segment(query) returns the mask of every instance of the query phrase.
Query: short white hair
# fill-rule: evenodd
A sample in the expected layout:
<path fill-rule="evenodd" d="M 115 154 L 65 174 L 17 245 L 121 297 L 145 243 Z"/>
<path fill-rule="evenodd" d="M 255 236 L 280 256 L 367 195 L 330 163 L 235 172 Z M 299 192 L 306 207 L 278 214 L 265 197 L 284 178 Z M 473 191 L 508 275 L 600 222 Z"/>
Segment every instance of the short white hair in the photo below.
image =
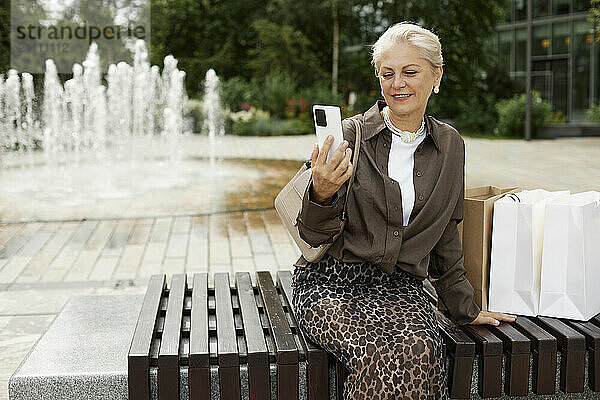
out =
<path fill-rule="evenodd" d="M 372 46 L 372 58 L 371 62 L 377 73 L 380 67 L 382 53 L 395 45 L 403 43 L 407 43 L 416 47 L 420 53 L 421 57 L 427 60 L 431 65 L 432 71 L 436 76 L 439 75 L 439 67 L 443 66 L 443 61 L 441 44 L 437 35 L 430 31 L 418 25 L 405 21 L 390 26 L 378 39 Z"/>

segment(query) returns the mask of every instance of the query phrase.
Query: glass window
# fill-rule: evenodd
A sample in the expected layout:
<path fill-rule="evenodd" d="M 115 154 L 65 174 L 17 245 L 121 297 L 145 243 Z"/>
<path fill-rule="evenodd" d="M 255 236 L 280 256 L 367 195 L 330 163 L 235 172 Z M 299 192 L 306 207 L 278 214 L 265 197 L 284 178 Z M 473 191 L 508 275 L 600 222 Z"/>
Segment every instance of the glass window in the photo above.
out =
<path fill-rule="evenodd" d="M 549 33 L 550 24 L 545 24 L 543 25 L 533 26 L 532 55 L 545 55 L 549 54 L 550 50 L 550 37 Z"/>
<path fill-rule="evenodd" d="M 566 14 L 570 13 L 571 0 L 552 0 L 552 15 L 557 15 Z"/>
<path fill-rule="evenodd" d="M 569 45 L 571 41 L 569 30 L 569 22 L 564 22 L 562 23 L 557 23 L 553 24 L 552 29 L 552 54 L 568 54 L 569 50 Z"/>
<path fill-rule="evenodd" d="M 511 59 L 514 58 L 512 49 L 513 41 L 513 33 L 512 29 L 507 31 L 502 31 L 498 33 L 498 61 L 500 65 L 504 66 L 507 73 L 511 70 Z"/>
<path fill-rule="evenodd" d="M 533 3 L 533 18 L 544 17 L 548 16 L 549 14 L 549 0 L 534 0 Z"/>
<path fill-rule="evenodd" d="M 526 0 L 514 0 L 514 16 L 515 21 L 517 21 L 526 20 L 527 16 L 527 5 Z"/>
<path fill-rule="evenodd" d="M 585 11 L 589 10 L 591 6 L 590 0 L 574 0 L 573 3 L 573 8 L 574 12 L 578 12 Z"/>
<path fill-rule="evenodd" d="M 594 73 L 596 86 L 594 104 L 600 104 L 600 79 L 599 75 L 600 67 L 600 31 L 596 31 L 596 40 L 594 44 L 593 43 L 595 54 L 595 68 L 593 72 Z"/>
<path fill-rule="evenodd" d="M 547 61 L 535 61 L 533 62 L 532 63 L 532 71 L 545 71 L 550 68 L 549 67 L 547 64 Z"/>
<path fill-rule="evenodd" d="M 591 55 L 591 51 L 593 43 L 593 24 L 586 21 L 576 21 L 574 25 L 573 57 L 572 62 L 573 68 L 572 73 L 573 107 L 572 121 L 582 121 L 585 116 L 585 109 L 589 107 L 590 73 Z"/>
<path fill-rule="evenodd" d="M 514 90 L 515 88 L 515 93 L 525 93 L 526 91 L 526 77 L 524 74 L 520 74 L 512 77 L 513 84 Z"/>
<path fill-rule="evenodd" d="M 515 71 L 526 71 L 527 51 L 527 28 L 520 28 L 515 31 L 516 35 L 515 48 Z"/>
<path fill-rule="evenodd" d="M 502 23 L 513 22 L 513 13 L 512 11 L 514 7 L 514 2 L 517 0 L 511 0 L 511 2 L 510 3 L 504 2 L 506 6 L 501 8 L 501 14 L 499 18 L 499 22 Z"/>
<path fill-rule="evenodd" d="M 599 74 L 600 68 L 600 31 L 596 30 L 596 39 L 594 43 L 593 43 L 595 55 L 595 68 L 593 72 L 595 77 L 595 82 L 596 86 L 594 100 L 594 104 L 600 104 L 600 78 Z"/>
<path fill-rule="evenodd" d="M 550 62 L 551 66 L 551 102 L 553 107 L 553 111 L 561 114 L 569 119 L 569 116 L 567 108 L 568 90 L 568 79 L 567 74 L 568 70 L 567 59 L 558 59 Z"/>
<path fill-rule="evenodd" d="M 532 76 L 531 88 L 541 96 L 541 98 L 547 101 L 550 101 L 549 96 L 549 91 L 547 87 L 547 76 L 543 71 L 538 73 L 533 73 Z"/>

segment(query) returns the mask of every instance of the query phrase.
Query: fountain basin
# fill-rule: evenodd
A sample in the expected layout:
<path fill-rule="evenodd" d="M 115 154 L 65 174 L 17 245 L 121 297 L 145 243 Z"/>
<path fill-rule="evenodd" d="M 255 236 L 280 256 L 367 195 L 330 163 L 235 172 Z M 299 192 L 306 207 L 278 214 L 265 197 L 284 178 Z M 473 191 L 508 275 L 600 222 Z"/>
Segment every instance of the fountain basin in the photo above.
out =
<path fill-rule="evenodd" d="M 0 222 L 12 222 L 117 218 L 133 218 L 151 216 L 197 214 L 232 211 L 257 208 L 272 207 L 275 196 L 300 167 L 302 161 L 264 160 L 238 158 L 230 159 L 219 159 L 203 153 L 181 155 L 178 162 L 162 155 L 157 142 L 145 140 L 145 145 L 139 144 L 131 149 L 137 153 L 134 159 L 121 159 L 115 154 L 98 155 L 90 152 L 74 154 L 60 160 L 48 159 L 43 153 L 13 154 L 4 160 L 0 173 Z"/>

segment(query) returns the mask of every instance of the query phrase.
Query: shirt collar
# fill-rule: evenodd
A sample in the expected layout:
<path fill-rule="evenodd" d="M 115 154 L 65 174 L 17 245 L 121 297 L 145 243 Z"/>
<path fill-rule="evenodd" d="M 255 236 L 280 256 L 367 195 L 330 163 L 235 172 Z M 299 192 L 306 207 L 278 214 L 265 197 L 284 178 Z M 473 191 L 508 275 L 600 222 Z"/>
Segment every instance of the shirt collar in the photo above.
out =
<path fill-rule="evenodd" d="M 386 105 L 385 100 L 379 100 L 364 113 L 364 138 L 366 141 L 382 131 L 386 128 L 384 120 L 380 113 Z M 425 115 L 426 136 L 430 136 L 434 144 L 438 151 L 441 149 L 440 144 L 439 131 L 429 115 Z"/>

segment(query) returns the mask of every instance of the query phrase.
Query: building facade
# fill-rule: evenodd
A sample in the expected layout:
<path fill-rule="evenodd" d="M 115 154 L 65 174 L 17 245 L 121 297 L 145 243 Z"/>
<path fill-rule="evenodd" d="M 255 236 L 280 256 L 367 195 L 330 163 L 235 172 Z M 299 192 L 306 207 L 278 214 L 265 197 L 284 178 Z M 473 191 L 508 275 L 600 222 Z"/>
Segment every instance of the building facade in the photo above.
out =
<path fill-rule="evenodd" d="M 525 93 L 527 66 L 527 28 L 531 24 L 531 87 L 553 106 L 553 111 L 563 113 L 567 122 L 576 123 L 585 120 L 585 112 L 591 105 L 600 103 L 599 97 L 600 91 L 600 26 L 589 20 L 591 4 L 589 0 L 511 0 L 511 10 L 506 23 L 497 26 L 497 49 L 500 62 L 504 65 L 511 78 L 521 93 Z M 527 14 L 527 1 L 531 2 L 532 15 L 529 21 Z"/>

